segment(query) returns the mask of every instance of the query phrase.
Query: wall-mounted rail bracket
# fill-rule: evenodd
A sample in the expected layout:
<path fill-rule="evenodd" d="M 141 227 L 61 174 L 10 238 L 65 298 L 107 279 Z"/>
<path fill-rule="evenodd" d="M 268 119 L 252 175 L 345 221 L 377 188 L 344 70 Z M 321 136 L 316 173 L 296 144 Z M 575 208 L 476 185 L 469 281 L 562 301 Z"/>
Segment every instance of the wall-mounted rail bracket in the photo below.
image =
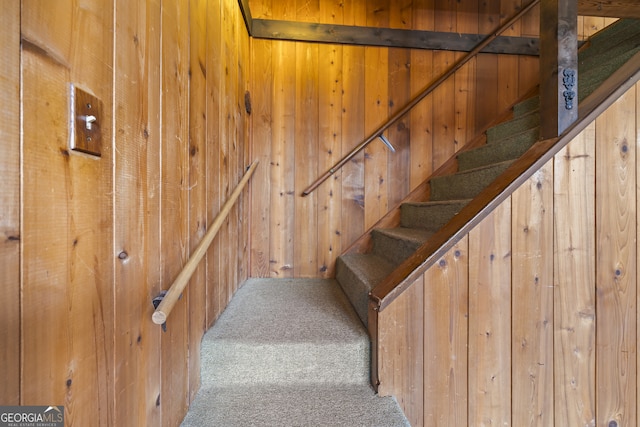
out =
<path fill-rule="evenodd" d="M 383 143 L 384 143 L 391 152 L 395 153 L 396 151 L 395 149 L 390 142 L 384 135 L 385 134 L 380 134 L 379 137 Z"/>
<path fill-rule="evenodd" d="M 154 309 L 157 309 L 167 293 L 167 291 L 166 290 L 162 290 L 157 296 L 153 298 L 152 303 L 154 307 Z M 167 332 L 166 322 L 165 320 L 165 322 L 161 324 L 161 325 L 163 332 Z"/>

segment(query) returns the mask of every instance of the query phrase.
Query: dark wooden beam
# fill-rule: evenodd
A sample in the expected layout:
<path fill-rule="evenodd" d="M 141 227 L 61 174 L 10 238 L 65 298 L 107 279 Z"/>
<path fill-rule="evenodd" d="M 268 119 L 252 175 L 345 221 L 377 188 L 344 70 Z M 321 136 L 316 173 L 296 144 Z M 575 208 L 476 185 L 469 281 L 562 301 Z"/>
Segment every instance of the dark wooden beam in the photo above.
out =
<path fill-rule="evenodd" d="M 247 31 L 250 35 L 252 34 L 253 18 L 252 18 L 249 4 L 249 0 L 238 0 L 238 2 L 245 24 Z"/>
<path fill-rule="evenodd" d="M 541 138 L 552 138 L 558 136 L 578 118 L 577 98 L 578 70 L 577 52 L 578 48 L 577 33 L 577 0 L 542 0 L 540 14 L 540 96 Z"/>
<path fill-rule="evenodd" d="M 484 39 L 486 35 L 395 29 L 337 25 L 274 20 L 253 19 L 251 36 L 257 38 L 328 43 L 407 48 L 416 49 L 443 50 L 469 52 Z M 513 54 L 538 56 L 539 48 L 539 40 L 535 38 L 502 36 L 497 38 L 481 52 L 488 53 Z"/>
<path fill-rule="evenodd" d="M 578 14 L 586 16 L 612 17 L 625 18 L 633 18 L 640 19 L 640 2 L 637 0 L 578 0 Z"/>

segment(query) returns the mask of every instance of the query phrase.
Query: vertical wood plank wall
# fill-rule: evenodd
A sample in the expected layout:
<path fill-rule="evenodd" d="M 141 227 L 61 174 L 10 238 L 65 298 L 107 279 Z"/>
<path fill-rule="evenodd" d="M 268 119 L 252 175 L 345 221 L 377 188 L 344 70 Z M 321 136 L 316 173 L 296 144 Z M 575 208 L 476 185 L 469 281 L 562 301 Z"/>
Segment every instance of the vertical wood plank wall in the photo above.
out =
<path fill-rule="evenodd" d="M 5 308 L 0 313 L 0 361 L 0 378 L 4 378 L 0 393 L 0 402 L 7 405 L 17 405 L 20 401 L 20 380 L 19 376 L 20 350 L 20 257 L 20 125 L 19 120 L 20 102 L 19 98 L 20 88 L 20 3 L 12 0 L 1 0 L 0 5 L 0 51 L 0 106 L 0 164 L 0 174 L 3 184 L 0 194 L 0 303 Z"/>
<path fill-rule="evenodd" d="M 3 0 L 0 17 L 2 59 L 0 130 L 0 169 L 4 184 L 0 197 L 0 268 L 2 312 L 0 319 L 1 378 L 0 404 L 65 405 L 65 425 L 178 426 L 199 386 L 201 338 L 206 328 L 214 322 L 248 272 L 248 195 L 241 197 L 168 320 L 166 333 L 151 321 L 152 299 L 172 282 L 249 164 L 249 116 L 244 107 L 250 74 L 249 38 L 236 0 L 76 0 L 63 2 Z M 68 142 L 69 88 L 70 82 L 96 95 L 103 103 L 103 116 L 99 119 L 103 134 L 102 156 L 98 158 L 70 151 Z M 20 129 L 20 107 L 25 119 Z"/>
<path fill-rule="evenodd" d="M 252 149 L 265 168 L 258 172 L 252 199 L 251 250 L 251 277 L 332 277 L 336 257 L 373 224 L 476 134 L 487 123 L 537 83 L 537 58 L 520 58 L 516 56 L 484 55 L 471 61 L 385 133 L 397 152 L 392 154 L 380 141 L 375 141 L 306 198 L 300 195 L 303 190 L 436 78 L 446 71 L 463 54 L 451 52 L 338 45 L 252 39 L 252 101 L 258 110 L 252 122 Z M 308 2 L 256 0 L 250 3 L 253 18 L 288 20 L 408 29 L 475 33 L 492 31 L 501 20 L 509 17 L 522 5 L 519 0 L 504 0 L 482 3 L 421 0 L 403 2 L 380 0 L 373 2 L 320 0 Z M 537 36 L 534 25 L 518 24 L 509 30 L 509 35 Z"/>
<path fill-rule="evenodd" d="M 517 426 L 635 426 L 638 422 L 638 263 L 638 148 L 640 137 L 640 84 L 635 85 L 486 218 L 417 281 L 408 292 L 380 313 L 380 393 L 395 395 L 414 426 L 512 425 Z"/>

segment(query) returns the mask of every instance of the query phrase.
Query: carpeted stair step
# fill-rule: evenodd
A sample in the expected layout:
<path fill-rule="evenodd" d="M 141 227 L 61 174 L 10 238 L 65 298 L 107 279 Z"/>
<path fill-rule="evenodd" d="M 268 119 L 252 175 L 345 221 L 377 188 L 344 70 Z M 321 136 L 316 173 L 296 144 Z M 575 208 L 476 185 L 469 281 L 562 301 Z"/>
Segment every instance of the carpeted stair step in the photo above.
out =
<path fill-rule="evenodd" d="M 373 249 L 372 253 L 381 257 L 385 258 L 395 265 L 399 265 L 419 248 L 434 232 L 420 228 L 397 227 L 388 229 L 374 229 L 371 234 L 373 243 Z"/>
<path fill-rule="evenodd" d="M 640 50 L 640 42 L 634 46 L 624 51 L 624 53 L 613 57 L 604 57 L 599 64 L 588 69 L 579 68 L 578 79 L 578 93 L 579 99 L 584 99 L 590 94 L 618 69 Z"/>
<path fill-rule="evenodd" d="M 373 254 L 364 254 L 353 253 L 340 256 L 336 262 L 336 279 L 351 302 L 358 316 L 365 326 L 368 322 L 368 316 L 369 292 L 395 269 L 395 265 L 384 258 Z"/>
<path fill-rule="evenodd" d="M 181 426 L 300 426 L 305 425 L 328 426 L 358 425 L 409 426 L 394 398 L 378 398 L 369 384 L 370 346 L 368 335 L 346 297 L 334 279 L 249 279 L 238 291 L 216 323 L 204 336 L 201 347 L 201 387 Z"/>
<path fill-rule="evenodd" d="M 495 143 L 519 133 L 538 127 L 540 123 L 540 115 L 538 110 L 535 110 L 521 116 L 516 117 L 509 121 L 501 123 L 488 129 L 487 130 L 487 144 L 491 144 Z"/>
<path fill-rule="evenodd" d="M 623 40 L 614 40 L 606 50 L 596 55 L 593 54 L 588 56 L 578 54 L 578 64 L 579 70 L 588 70 L 602 64 L 604 58 L 609 59 L 627 55 L 628 51 L 636 49 L 640 43 L 640 34 L 634 34 Z M 590 52 L 589 48 L 584 52 Z M 640 28 L 640 21 L 638 25 Z"/>
<path fill-rule="evenodd" d="M 452 201 L 424 202 L 419 202 L 403 203 L 400 208 L 400 224 L 402 227 L 415 228 L 423 228 L 433 233 L 437 231 L 454 217 L 462 208 L 468 204 L 470 200 L 454 200 Z"/>
<path fill-rule="evenodd" d="M 535 127 L 504 139 L 500 142 L 486 145 L 470 150 L 462 152 L 458 155 L 458 164 L 459 172 L 509 160 L 514 160 L 518 158 L 532 146 L 539 138 L 540 133 L 539 127 Z"/>
<path fill-rule="evenodd" d="M 433 201 L 471 199 L 480 193 L 487 185 L 493 181 L 508 168 L 512 161 L 507 161 L 487 166 L 469 170 L 450 175 L 437 177 L 432 178 L 430 182 L 431 190 L 430 200 Z"/>
<path fill-rule="evenodd" d="M 540 98 L 537 94 L 527 99 L 516 104 L 513 108 L 514 118 L 520 117 L 537 110 L 539 110 L 540 102 Z"/>
<path fill-rule="evenodd" d="M 250 279 L 237 292 L 234 298 L 216 324 L 205 336 L 202 342 L 202 362 L 219 367 L 210 373 L 210 381 L 220 387 L 257 384 L 286 385 L 318 383 L 356 384 L 368 384 L 369 344 L 366 332 L 355 316 L 347 298 L 336 283 L 319 280 Z M 314 360 L 313 364 L 308 364 L 307 358 Z"/>
<path fill-rule="evenodd" d="M 590 38 L 586 47 L 579 52 L 579 60 L 587 60 L 590 58 L 605 54 L 614 46 L 631 38 L 637 37 L 640 32 L 640 20 L 636 19 L 621 19 L 606 27 L 592 36 Z"/>
<path fill-rule="evenodd" d="M 188 415 L 182 423 L 182 427 L 295 427 L 299 426 L 328 427 L 378 427 L 411 426 L 392 397 L 377 397 L 369 386 L 351 386 L 338 388 L 312 385 L 300 387 L 247 386 L 231 388 L 208 387 L 202 389 L 190 408 Z"/>

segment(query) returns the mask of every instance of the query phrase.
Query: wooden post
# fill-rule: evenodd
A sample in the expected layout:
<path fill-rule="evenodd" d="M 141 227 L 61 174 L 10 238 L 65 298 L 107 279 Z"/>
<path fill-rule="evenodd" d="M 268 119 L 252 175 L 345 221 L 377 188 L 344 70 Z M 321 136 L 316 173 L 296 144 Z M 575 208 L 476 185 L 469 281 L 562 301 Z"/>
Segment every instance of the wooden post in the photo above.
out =
<path fill-rule="evenodd" d="M 578 105 L 577 90 L 578 80 L 577 57 L 577 0 L 542 0 L 540 18 L 540 93 L 541 137 L 544 139 L 558 136 L 572 124 L 578 117 Z"/>

